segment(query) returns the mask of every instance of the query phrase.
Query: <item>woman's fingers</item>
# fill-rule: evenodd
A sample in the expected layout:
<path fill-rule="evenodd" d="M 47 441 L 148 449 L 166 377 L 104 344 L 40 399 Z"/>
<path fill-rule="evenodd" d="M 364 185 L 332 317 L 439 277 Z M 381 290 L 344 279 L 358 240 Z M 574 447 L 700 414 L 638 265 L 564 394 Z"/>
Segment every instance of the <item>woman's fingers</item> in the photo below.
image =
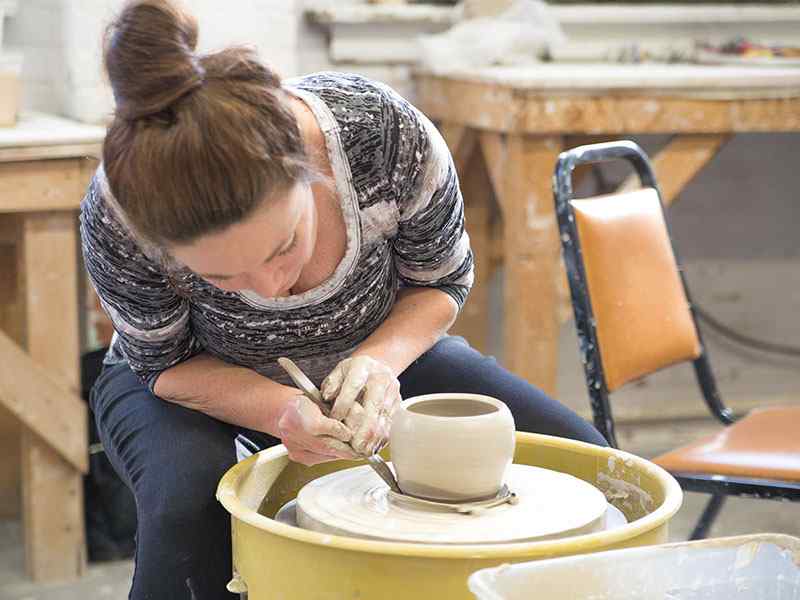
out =
<path fill-rule="evenodd" d="M 358 429 L 354 431 L 351 444 L 356 451 L 366 455 L 371 448 L 379 426 L 380 408 L 384 403 L 384 399 L 389 387 L 389 382 L 386 377 L 372 376 L 364 387 L 364 399 L 363 403 L 364 417 Z"/>
<path fill-rule="evenodd" d="M 402 401 L 398 385 L 395 389 L 394 393 L 390 392 L 386 397 L 385 402 L 380 413 L 379 425 L 376 436 L 373 443 L 373 452 L 379 451 L 388 441 L 390 437 L 392 420 L 395 412 Z"/>
<path fill-rule="evenodd" d="M 391 426 L 391 416 L 384 413 L 380 414 L 374 436 L 369 443 L 369 454 L 373 454 L 379 452 L 388 442 L 390 436 Z"/>
<path fill-rule="evenodd" d="M 378 374 L 371 376 L 366 385 L 363 398 L 364 416 L 363 421 L 357 429 L 352 429 L 354 433 L 351 444 L 356 450 L 364 454 L 371 453 L 375 447 L 383 444 L 388 438 L 388 430 L 393 413 L 400 401 L 399 384 L 395 378 L 386 374 Z"/>
<path fill-rule="evenodd" d="M 346 372 L 340 387 L 339 392 L 335 399 L 331 412 L 331 418 L 340 420 L 345 418 L 357 400 L 368 380 L 370 374 L 369 363 L 355 359 L 347 365 L 342 367 Z"/>
<path fill-rule="evenodd" d="M 318 406 L 310 399 L 300 396 L 296 401 L 294 406 L 290 406 L 284 416 L 288 416 L 290 425 L 299 430 L 315 436 L 326 435 L 348 443 L 352 436 L 351 430 L 342 422 L 331 418 L 325 417 Z"/>
<path fill-rule="evenodd" d="M 393 387 L 393 394 L 387 396 L 385 405 L 384 406 L 384 412 L 388 415 L 390 423 L 395 411 L 402 405 L 402 399 L 399 382 L 395 380 Z"/>
<path fill-rule="evenodd" d="M 400 386 L 393 372 L 387 365 L 368 356 L 362 355 L 346 359 L 339 363 L 322 384 L 322 393 L 325 400 L 333 403 L 330 415 L 332 419 L 342 421 L 352 436 L 349 440 L 350 444 L 355 451 L 363 455 L 369 454 L 386 441 L 392 414 L 400 400 Z"/>
<path fill-rule="evenodd" d="M 303 464 L 315 464 L 329 460 L 344 458 L 352 459 L 357 455 L 347 443 L 352 437 L 351 431 L 342 423 L 323 416 L 318 406 L 306 397 L 298 396 L 290 401 L 279 421 L 278 426 L 281 439 L 289 452 L 290 459 Z"/>
<path fill-rule="evenodd" d="M 339 440 L 329 436 L 298 435 L 289 440 L 284 443 L 289 451 L 290 458 L 295 455 L 301 452 L 317 456 L 326 460 L 345 459 L 354 459 L 359 458 L 358 454 L 347 444 Z"/>
<path fill-rule="evenodd" d="M 331 454 L 337 458 L 346 459 L 355 459 L 360 457 L 357 454 L 350 445 L 328 436 L 319 436 L 314 438 L 314 446 L 320 443 L 320 449 L 323 454 Z"/>
<path fill-rule="evenodd" d="M 332 403 L 338 395 L 345 376 L 349 359 L 340 362 L 323 381 L 321 385 L 320 390 L 324 400 L 329 403 Z"/>
<path fill-rule="evenodd" d="M 289 460 L 308 466 L 312 466 L 316 464 L 338 460 L 338 457 L 317 454 L 313 452 L 305 450 L 301 448 L 296 448 L 290 449 L 287 447 Z"/>
<path fill-rule="evenodd" d="M 345 424 L 339 421 L 320 415 L 319 419 L 315 421 L 309 431 L 312 435 L 319 436 L 329 436 L 342 442 L 349 442 L 352 438 L 352 432 Z"/>
<path fill-rule="evenodd" d="M 344 423 L 351 432 L 357 431 L 360 427 L 364 419 L 365 414 L 364 409 L 360 404 L 357 403 L 352 406 L 350 411 L 344 419 Z"/>
<path fill-rule="evenodd" d="M 289 457 L 293 461 L 308 465 L 315 464 L 332 460 L 347 459 L 351 460 L 359 458 L 358 454 L 347 444 L 329 436 L 298 435 L 284 441 L 288 451 Z"/>

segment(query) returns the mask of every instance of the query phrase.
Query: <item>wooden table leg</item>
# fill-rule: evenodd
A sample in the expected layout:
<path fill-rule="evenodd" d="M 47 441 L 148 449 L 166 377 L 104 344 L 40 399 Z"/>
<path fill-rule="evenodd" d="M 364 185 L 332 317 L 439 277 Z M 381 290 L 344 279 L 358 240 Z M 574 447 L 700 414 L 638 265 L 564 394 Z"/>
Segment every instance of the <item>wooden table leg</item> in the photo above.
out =
<path fill-rule="evenodd" d="M 475 259 L 474 285 L 453 331 L 456 335 L 463 335 L 475 349 L 483 353 L 489 353 L 489 337 L 490 317 L 489 312 L 491 279 L 493 274 L 491 221 L 494 201 L 492 189 L 481 152 L 474 152 L 461 180 L 465 204 L 465 215 L 466 225 Z"/>
<path fill-rule="evenodd" d="M 20 267 L 24 274 L 24 289 L 27 350 L 33 359 L 47 370 L 49 375 L 72 391 L 79 392 L 79 340 L 77 278 L 77 225 L 75 212 L 64 211 L 47 214 L 32 213 L 22 216 Z M 35 435 L 27 431 L 22 434 L 22 489 L 27 570 L 32 578 L 39 581 L 77 577 L 85 570 L 85 538 L 81 473 Z"/>
<path fill-rule="evenodd" d="M 465 205 L 465 221 L 475 259 L 475 282 L 465 305 L 451 331 L 452 334 L 464 336 L 474 348 L 483 353 L 489 353 L 489 291 L 492 272 L 491 247 L 491 217 L 494 201 L 492 189 L 484 160 L 477 144 L 477 133 L 463 127 L 444 124 L 439 128 L 450 148 L 459 176 L 460 184 Z"/>
<path fill-rule="evenodd" d="M 482 134 L 481 145 L 493 176 L 504 223 L 505 264 L 504 319 L 504 359 L 508 368 L 551 395 L 555 395 L 557 370 L 558 318 L 557 280 L 560 275 L 560 254 L 551 183 L 557 157 L 563 146 L 559 136 L 535 136 L 509 135 L 506 140 L 498 134 Z"/>
<path fill-rule="evenodd" d="M 82 477 L 77 470 L 28 430 L 22 432 L 22 492 L 23 504 L 26 572 L 35 581 L 47 581 L 73 579 L 82 575 L 86 567 Z"/>
<path fill-rule="evenodd" d="M 663 148 L 659 152 L 652 162 L 665 208 L 671 205 L 683 189 L 718 153 L 723 146 L 733 136 L 726 134 L 684 134 L 674 136 L 672 140 Z M 639 188 L 640 184 L 637 176 L 633 174 L 625 180 L 619 190 L 624 191 Z"/>
<path fill-rule="evenodd" d="M 20 294 L 22 280 L 18 268 L 18 251 L 19 243 L 17 215 L 9 214 L 0 214 L 0 329 L 14 340 L 20 346 L 25 346 L 24 315 Z M 9 412 L 0 407 L 0 519 L 17 519 L 20 514 L 20 427 L 17 419 Z"/>

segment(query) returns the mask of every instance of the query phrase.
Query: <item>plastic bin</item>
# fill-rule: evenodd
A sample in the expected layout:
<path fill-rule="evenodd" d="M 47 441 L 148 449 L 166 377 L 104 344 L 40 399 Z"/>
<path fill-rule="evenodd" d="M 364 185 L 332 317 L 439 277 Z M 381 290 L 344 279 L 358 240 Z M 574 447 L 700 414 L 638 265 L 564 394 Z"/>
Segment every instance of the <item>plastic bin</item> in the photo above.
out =
<path fill-rule="evenodd" d="M 469 589 L 480 600 L 529 600 L 535 598 L 560 600 L 800 600 L 800 539 L 786 535 L 760 534 L 627 549 L 508 565 L 476 571 L 468 580 Z"/>

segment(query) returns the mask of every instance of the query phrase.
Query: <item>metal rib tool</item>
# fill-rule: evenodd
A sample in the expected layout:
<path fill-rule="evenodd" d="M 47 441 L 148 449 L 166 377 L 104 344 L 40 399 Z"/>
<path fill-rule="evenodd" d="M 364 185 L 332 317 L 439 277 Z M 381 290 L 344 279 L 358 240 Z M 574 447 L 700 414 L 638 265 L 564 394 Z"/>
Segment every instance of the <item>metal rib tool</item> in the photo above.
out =
<path fill-rule="evenodd" d="M 520 500 L 515 493 L 510 491 L 508 487 L 504 484 L 496 496 L 485 500 L 468 502 L 454 503 L 430 500 L 404 494 L 389 495 L 391 499 L 422 507 L 428 507 L 442 509 L 468 515 L 480 515 L 489 509 L 506 504 L 516 505 Z"/>

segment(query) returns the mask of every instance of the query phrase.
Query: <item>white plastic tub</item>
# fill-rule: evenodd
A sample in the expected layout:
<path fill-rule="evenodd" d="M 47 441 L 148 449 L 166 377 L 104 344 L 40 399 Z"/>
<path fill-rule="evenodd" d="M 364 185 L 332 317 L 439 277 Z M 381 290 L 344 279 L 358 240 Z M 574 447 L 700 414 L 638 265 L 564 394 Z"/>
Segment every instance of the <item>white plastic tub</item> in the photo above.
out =
<path fill-rule="evenodd" d="M 480 600 L 528 600 L 536 598 L 557 600 L 800 600 L 800 539 L 786 535 L 761 534 L 634 548 L 508 565 L 476 571 L 468 580 L 469 589 Z"/>

